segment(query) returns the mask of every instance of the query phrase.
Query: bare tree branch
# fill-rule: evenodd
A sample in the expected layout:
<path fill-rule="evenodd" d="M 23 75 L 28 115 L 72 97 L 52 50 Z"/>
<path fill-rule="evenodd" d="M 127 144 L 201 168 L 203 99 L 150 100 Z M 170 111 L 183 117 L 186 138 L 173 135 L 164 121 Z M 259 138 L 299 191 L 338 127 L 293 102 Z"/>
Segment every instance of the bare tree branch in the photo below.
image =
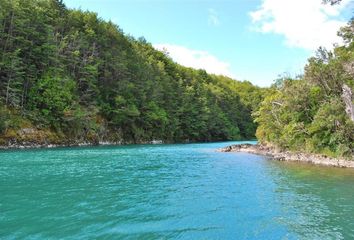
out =
<path fill-rule="evenodd" d="M 343 0 L 323 0 L 324 5 L 325 4 L 329 4 L 328 3 L 332 5 L 338 4 Z"/>

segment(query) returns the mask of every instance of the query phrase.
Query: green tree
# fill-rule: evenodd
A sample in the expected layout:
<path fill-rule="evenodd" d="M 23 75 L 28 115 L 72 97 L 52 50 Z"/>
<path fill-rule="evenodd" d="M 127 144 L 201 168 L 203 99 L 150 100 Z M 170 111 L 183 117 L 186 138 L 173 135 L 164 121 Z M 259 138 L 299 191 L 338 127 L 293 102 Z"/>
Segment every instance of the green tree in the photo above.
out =
<path fill-rule="evenodd" d="M 75 100 L 74 93 L 76 85 L 74 81 L 68 78 L 58 76 L 50 74 L 47 74 L 37 82 L 37 83 L 32 89 L 30 94 L 31 104 L 33 109 L 39 112 L 44 119 L 48 121 L 52 126 L 60 129 L 60 124 L 64 119 L 65 113 L 75 107 Z"/>

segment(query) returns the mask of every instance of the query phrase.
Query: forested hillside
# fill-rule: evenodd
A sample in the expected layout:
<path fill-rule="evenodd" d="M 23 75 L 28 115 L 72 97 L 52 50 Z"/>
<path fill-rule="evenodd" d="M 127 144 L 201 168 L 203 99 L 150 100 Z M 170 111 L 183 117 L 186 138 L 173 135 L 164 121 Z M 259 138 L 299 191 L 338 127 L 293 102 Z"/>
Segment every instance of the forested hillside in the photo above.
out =
<path fill-rule="evenodd" d="M 319 49 L 316 57 L 310 58 L 305 68 L 305 75 L 297 79 L 285 79 L 274 85 L 261 105 L 259 111 L 254 114 L 259 125 L 257 132 L 257 137 L 262 143 L 274 145 L 283 149 L 305 152 L 319 153 L 331 156 L 354 156 L 354 115 L 353 111 L 354 67 L 354 19 L 346 27 L 342 28 L 339 34 L 343 37 L 345 45 L 336 47 L 333 51 L 327 51 L 324 49 Z"/>
<path fill-rule="evenodd" d="M 47 143 L 63 143 L 111 141 L 116 142 L 147 142 L 155 139 L 172 142 L 230 140 L 254 138 L 256 127 L 250 114 L 260 103 L 264 90 L 254 86 L 248 82 L 240 82 L 224 77 L 207 74 L 204 70 L 196 70 L 177 65 L 167 54 L 156 50 L 143 38 L 138 39 L 125 35 L 119 27 L 113 23 L 102 20 L 95 13 L 69 9 L 59 0 L 0 0 L 0 144 L 35 142 L 40 144 Z"/>

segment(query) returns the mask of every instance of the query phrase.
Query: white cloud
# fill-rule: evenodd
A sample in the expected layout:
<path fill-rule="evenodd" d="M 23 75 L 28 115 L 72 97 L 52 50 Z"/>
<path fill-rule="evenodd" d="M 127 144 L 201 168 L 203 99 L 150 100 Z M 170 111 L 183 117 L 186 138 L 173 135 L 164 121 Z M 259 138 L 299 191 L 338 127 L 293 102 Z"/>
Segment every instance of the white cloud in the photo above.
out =
<path fill-rule="evenodd" d="M 208 24 L 212 26 L 219 26 L 220 24 L 220 20 L 218 14 L 215 9 L 211 8 L 209 9 L 208 10 Z"/>
<path fill-rule="evenodd" d="M 346 21 L 339 20 L 339 17 L 342 11 L 347 7 L 351 0 L 345 0 L 341 2 L 341 4 L 333 6 L 322 4 L 322 0 L 262 0 L 262 4 L 258 10 L 249 13 L 252 19 L 254 30 L 264 33 L 273 33 L 282 35 L 286 38 L 285 45 L 292 47 L 297 47 L 312 50 L 314 50 L 321 46 L 331 49 L 334 43 L 341 43 L 341 39 L 337 36 L 337 32 L 341 26 L 345 25 Z"/>
<path fill-rule="evenodd" d="M 163 51 L 167 51 L 170 57 L 179 64 L 197 69 L 203 69 L 210 73 L 232 77 L 230 69 L 230 64 L 222 61 L 217 58 L 206 51 L 195 50 L 189 49 L 185 47 L 171 44 L 155 44 L 154 47 L 158 50 Z"/>

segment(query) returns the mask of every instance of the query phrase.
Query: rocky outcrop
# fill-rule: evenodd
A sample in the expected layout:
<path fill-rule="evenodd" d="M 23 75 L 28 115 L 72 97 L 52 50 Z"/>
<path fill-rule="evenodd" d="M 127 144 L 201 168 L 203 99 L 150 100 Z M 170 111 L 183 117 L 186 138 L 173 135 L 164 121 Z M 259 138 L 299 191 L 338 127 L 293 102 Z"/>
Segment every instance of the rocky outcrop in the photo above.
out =
<path fill-rule="evenodd" d="M 258 145 L 246 144 L 242 144 L 238 145 L 234 145 L 228 146 L 218 150 L 221 152 L 243 152 L 260 155 L 266 156 L 272 159 L 280 161 L 295 161 L 321 165 L 339 167 L 343 167 L 354 168 L 354 160 L 353 156 L 350 158 L 333 158 L 322 155 L 296 152 L 282 151 L 276 148 L 257 144 Z"/>

